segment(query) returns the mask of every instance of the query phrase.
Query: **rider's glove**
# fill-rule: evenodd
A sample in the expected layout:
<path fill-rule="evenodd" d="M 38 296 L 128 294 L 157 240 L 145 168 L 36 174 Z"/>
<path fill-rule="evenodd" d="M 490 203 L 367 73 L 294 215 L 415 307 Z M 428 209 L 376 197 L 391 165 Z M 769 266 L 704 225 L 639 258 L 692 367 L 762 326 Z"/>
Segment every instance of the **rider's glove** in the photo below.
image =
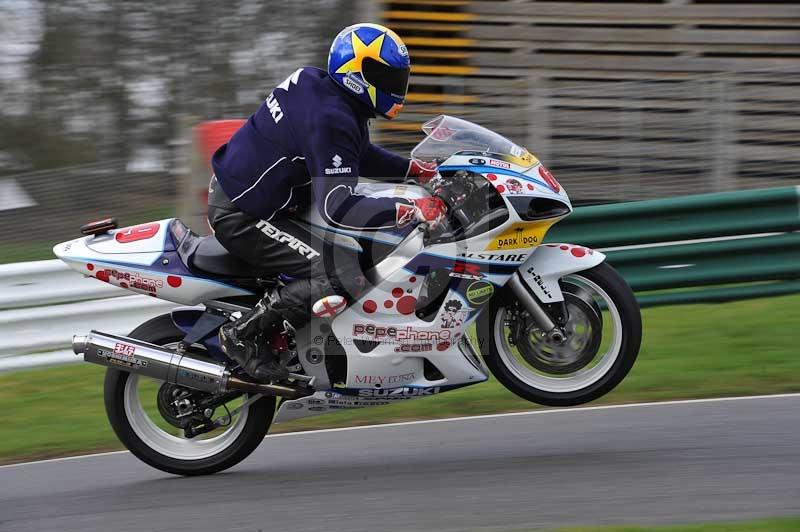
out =
<path fill-rule="evenodd" d="M 411 200 L 414 205 L 398 205 L 397 226 L 401 227 L 414 220 L 421 222 L 427 222 L 431 229 L 436 229 L 444 221 L 447 210 L 447 206 L 441 198 L 434 196 Z"/>
<path fill-rule="evenodd" d="M 409 165 L 406 177 L 415 178 L 418 183 L 425 184 L 429 182 L 437 173 L 436 168 L 436 164 L 432 162 L 427 162 L 414 159 L 410 159 Z"/>

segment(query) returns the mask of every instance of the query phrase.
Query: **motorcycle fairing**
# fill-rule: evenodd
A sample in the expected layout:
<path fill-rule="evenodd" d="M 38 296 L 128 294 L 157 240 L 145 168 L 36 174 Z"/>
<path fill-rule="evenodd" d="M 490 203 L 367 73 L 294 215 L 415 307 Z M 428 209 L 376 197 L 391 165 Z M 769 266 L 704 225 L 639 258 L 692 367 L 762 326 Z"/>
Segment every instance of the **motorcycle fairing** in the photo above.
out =
<path fill-rule="evenodd" d="M 158 226 L 158 230 L 143 239 L 129 240 L 116 234 L 132 234 L 131 230 L 141 226 L 119 229 L 100 235 L 83 237 L 56 245 L 53 249 L 54 254 L 72 268 L 82 274 L 131 291 L 186 305 L 195 305 L 215 299 L 253 294 L 249 291 L 214 279 L 198 276 L 184 265 L 177 252 L 175 243 L 169 229 L 174 219 L 166 219 L 143 225 Z"/>
<path fill-rule="evenodd" d="M 277 423 L 290 421 L 304 417 L 347 409 L 375 406 L 383 406 L 415 398 L 434 396 L 444 392 L 464 387 L 469 384 L 448 386 L 422 387 L 407 386 L 389 389 L 360 389 L 336 388 L 316 392 L 312 395 L 295 400 L 283 400 L 272 422 Z"/>
<path fill-rule="evenodd" d="M 373 238 L 396 244 L 394 250 L 376 265 L 369 277 L 374 285 L 331 323 L 336 343 L 347 349 L 347 365 L 342 388 L 330 388 L 307 398 L 283 403 L 275 420 L 286 420 L 342 408 L 354 408 L 392 401 L 421 397 L 486 380 L 487 372 L 477 357 L 466 331 L 495 292 L 532 256 L 547 230 L 556 220 L 523 220 L 506 199 L 509 212 L 507 219 L 489 231 L 455 242 L 445 242 L 424 247 L 422 234 L 418 231 L 406 232 L 405 238 L 392 231 L 370 232 L 354 231 L 348 236 L 360 240 Z M 443 163 L 442 170 L 469 166 L 471 171 L 483 174 L 501 195 L 548 197 L 559 201 L 572 210 L 564 189 L 556 191 L 541 180 L 531 177 L 521 191 L 504 188 L 502 175 L 511 179 L 518 178 L 524 172 L 537 172 L 540 164 L 525 168 L 501 161 L 510 170 L 504 174 L 487 162 L 492 158 L 483 155 L 483 166 L 469 165 L 470 155 L 455 155 Z M 437 307 L 431 315 L 420 317 L 417 313 L 427 275 L 433 271 L 445 272 L 449 277 Z M 310 365 L 301 354 L 314 346 L 300 345 L 301 361 L 308 374 L 317 375 L 319 384 L 330 385 L 320 363 Z M 395 185 L 379 184 L 371 186 L 372 193 L 401 193 L 418 195 L 426 192 L 419 187 L 407 186 L 398 191 Z M 345 230 L 326 228 L 313 211 L 305 218 L 321 230 L 344 234 Z M 499 239 L 504 235 L 518 233 L 534 235 L 535 239 L 509 239 L 505 249 Z M 439 373 L 425 375 L 427 362 Z M 328 343 L 317 332 L 320 343 Z"/>
<path fill-rule="evenodd" d="M 563 203 L 571 210 L 572 206 L 565 189 L 556 182 L 548 170 L 537 159 L 535 163 L 527 167 L 512 163 L 506 162 L 501 158 L 493 154 L 482 154 L 478 157 L 471 153 L 464 152 L 453 155 L 449 158 L 438 168 L 438 172 L 448 172 L 462 170 L 482 174 L 488 179 L 499 193 L 504 196 L 532 196 L 558 200 Z M 515 181 L 518 185 L 520 179 L 525 186 L 515 187 L 508 186 L 510 182 Z"/>
<path fill-rule="evenodd" d="M 559 283 L 559 279 L 568 274 L 589 269 L 599 264 L 605 260 L 606 256 L 601 252 L 584 247 L 570 244 L 545 244 L 534 249 L 530 256 L 518 270 L 523 281 L 543 303 L 552 303 L 565 301 Z"/>
<path fill-rule="evenodd" d="M 160 253 L 166 251 L 175 251 L 176 247 L 169 230 L 173 219 L 166 219 L 133 226 L 126 227 L 95 235 L 84 239 L 86 247 L 94 252 L 101 254 L 123 254 Z"/>
<path fill-rule="evenodd" d="M 422 272 L 410 272 L 405 268 L 400 268 L 379 285 L 369 290 L 353 305 L 338 316 L 332 323 L 333 332 L 343 345 L 350 346 L 345 387 L 359 389 L 364 388 L 431 387 L 483 382 L 488 375 L 468 361 L 459 346 L 469 342 L 464 330 L 477 315 L 477 311 L 490 297 L 473 297 L 471 302 L 466 295 L 472 283 L 482 283 L 483 292 L 474 287 L 475 294 L 495 290 L 489 282 L 454 278 L 447 288 L 440 307 L 429 321 L 415 314 L 425 278 Z M 425 358 L 437 369 L 439 378 L 432 380 L 425 376 Z"/>

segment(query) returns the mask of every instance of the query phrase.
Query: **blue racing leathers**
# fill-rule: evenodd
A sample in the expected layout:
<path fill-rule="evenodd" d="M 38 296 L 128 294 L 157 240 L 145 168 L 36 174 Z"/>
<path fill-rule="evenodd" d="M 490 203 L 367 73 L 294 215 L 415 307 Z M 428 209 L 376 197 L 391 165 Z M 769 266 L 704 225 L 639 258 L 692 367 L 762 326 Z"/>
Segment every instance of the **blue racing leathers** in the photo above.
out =
<path fill-rule="evenodd" d="M 366 105 L 350 96 L 330 79 L 326 72 L 312 67 L 305 67 L 296 71 L 272 91 L 261 106 L 232 137 L 229 142 L 218 149 L 211 160 L 218 184 L 235 206 L 251 216 L 268 221 L 286 217 L 313 194 L 317 209 L 324 220 L 332 226 L 348 229 L 377 229 L 393 227 L 398 223 L 398 212 L 408 213 L 411 202 L 399 197 L 372 198 L 353 193 L 359 176 L 400 181 L 408 172 L 409 160 L 372 144 L 369 139 L 368 120 L 374 116 Z"/>

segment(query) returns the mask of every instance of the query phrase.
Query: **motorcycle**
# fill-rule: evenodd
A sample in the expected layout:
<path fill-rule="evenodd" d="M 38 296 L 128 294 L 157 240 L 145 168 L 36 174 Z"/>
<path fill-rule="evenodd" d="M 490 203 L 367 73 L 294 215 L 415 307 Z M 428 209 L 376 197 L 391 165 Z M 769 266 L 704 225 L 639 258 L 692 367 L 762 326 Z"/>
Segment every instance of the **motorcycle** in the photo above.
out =
<path fill-rule="evenodd" d="M 462 119 L 442 115 L 422 125 L 426 137 L 412 150 L 412 157 L 438 163 L 438 176 L 426 186 L 379 183 L 359 184 L 359 194 L 416 198 L 436 194 L 448 204 L 447 222 L 435 229 L 423 223 L 365 233 L 327 227 L 313 207 L 299 217 L 334 249 L 357 249 L 369 287 L 354 301 L 318 301 L 319 316 L 293 334 L 281 349 L 291 376 L 285 382 L 255 382 L 221 351 L 217 336 L 219 327 L 250 309 L 266 290 L 288 281 L 285 277 L 263 278 L 233 257 L 212 236 L 200 237 L 175 218 L 120 229 L 112 218 L 83 226 L 83 237 L 54 246 L 54 254 L 78 272 L 128 290 L 185 305 L 140 325 L 126 337 L 94 331 L 73 337 L 73 350 L 88 362 L 107 366 L 103 395 L 108 418 L 118 438 L 136 457 L 156 468 L 178 475 L 210 474 L 234 466 L 257 448 L 272 424 L 347 409 L 384 405 L 430 396 L 486 381 L 490 374 L 512 392 L 529 401 L 550 406 L 579 405 L 603 396 L 623 380 L 637 359 L 641 337 L 640 311 L 632 291 L 600 252 L 579 245 L 542 243 L 548 229 L 573 211 L 566 191 L 534 155 L 497 133 Z"/>

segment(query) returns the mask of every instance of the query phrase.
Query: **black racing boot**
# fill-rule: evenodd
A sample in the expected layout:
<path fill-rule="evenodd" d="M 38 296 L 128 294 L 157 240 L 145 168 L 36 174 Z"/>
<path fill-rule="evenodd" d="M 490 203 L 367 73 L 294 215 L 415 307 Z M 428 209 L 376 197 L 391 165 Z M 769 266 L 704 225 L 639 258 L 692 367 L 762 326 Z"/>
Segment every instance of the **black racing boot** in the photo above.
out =
<path fill-rule="evenodd" d="M 225 354 L 237 362 L 247 374 L 262 382 L 285 380 L 289 375 L 285 358 L 273 352 L 270 340 L 277 335 L 281 335 L 281 327 L 285 321 L 274 308 L 278 298 L 277 292 L 267 293 L 256 305 L 253 309 L 244 314 L 237 321 L 227 323 L 220 328 L 219 335 L 220 346 Z"/>
<path fill-rule="evenodd" d="M 313 303 L 336 292 L 325 275 L 316 275 L 315 277 L 298 279 L 265 295 L 253 309 L 242 316 L 239 320 L 225 324 L 220 329 L 219 338 L 222 349 L 225 354 L 240 364 L 246 373 L 260 381 L 270 381 L 285 380 L 290 372 L 287 367 L 288 355 L 294 349 L 291 328 L 304 326 L 310 318 Z"/>

